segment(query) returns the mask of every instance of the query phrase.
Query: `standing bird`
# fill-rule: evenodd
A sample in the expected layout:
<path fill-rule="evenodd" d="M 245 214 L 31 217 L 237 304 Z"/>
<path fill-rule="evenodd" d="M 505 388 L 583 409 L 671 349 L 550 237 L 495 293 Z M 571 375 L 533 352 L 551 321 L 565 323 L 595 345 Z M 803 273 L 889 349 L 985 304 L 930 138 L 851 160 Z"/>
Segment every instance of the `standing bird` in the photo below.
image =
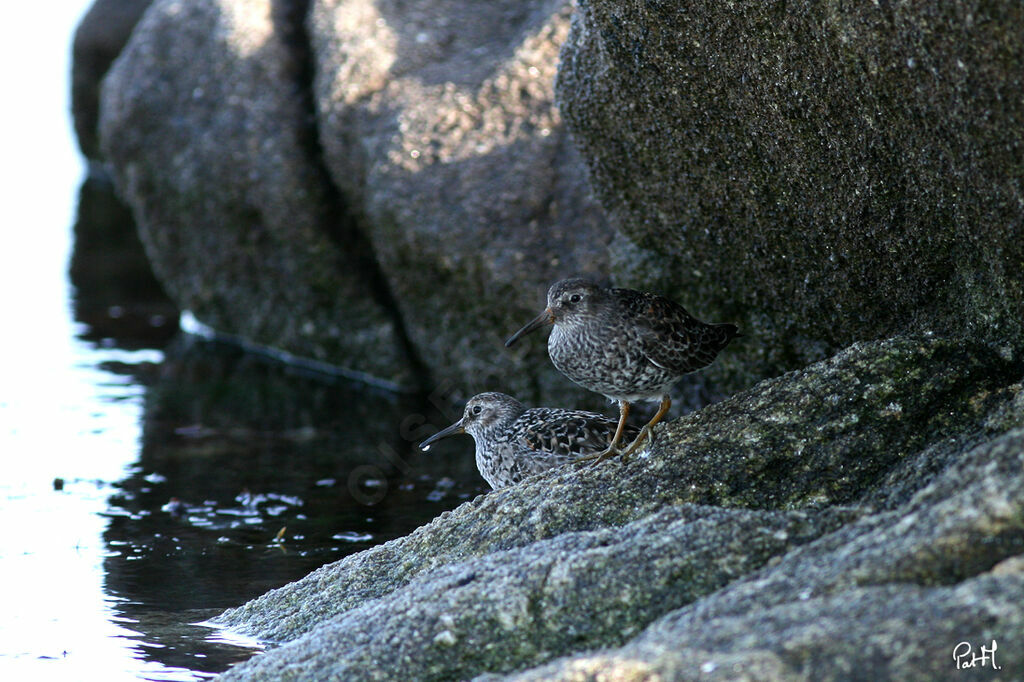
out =
<path fill-rule="evenodd" d="M 545 471 L 578 459 L 586 459 L 607 448 L 618 430 L 616 421 L 600 414 L 556 408 L 527 408 L 513 397 L 497 392 L 477 394 L 467 402 L 461 419 L 422 442 L 419 447 L 425 451 L 436 441 L 454 434 L 467 433 L 473 437 L 476 447 L 476 464 L 481 475 L 494 490 L 516 483 L 527 476 Z"/>
<path fill-rule="evenodd" d="M 679 304 L 658 295 L 628 289 L 603 287 L 582 278 L 560 280 L 549 288 L 545 311 L 505 341 L 508 348 L 523 336 L 547 324 L 554 325 L 548 340 L 548 353 L 555 367 L 572 381 L 619 403 L 620 417 L 615 436 L 607 449 L 596 455 L 599 461 L 613 454 L 627 456 L 636 449 L 670 408 L 669 390 L 682 376 L 707 366 L 739 332 L 734 324 L 708 324 L 693 317 Z M 624 451 L 620 445 L 631 403 L 637 400 L 661 400 L 660 409 Z"/>

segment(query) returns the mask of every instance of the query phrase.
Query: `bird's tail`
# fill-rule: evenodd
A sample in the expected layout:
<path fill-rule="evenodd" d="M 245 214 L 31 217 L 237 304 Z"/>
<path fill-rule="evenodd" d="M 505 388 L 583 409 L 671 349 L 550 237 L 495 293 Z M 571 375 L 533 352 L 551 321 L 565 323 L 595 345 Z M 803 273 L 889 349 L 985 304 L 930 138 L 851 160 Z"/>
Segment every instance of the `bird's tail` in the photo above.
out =
<path fill-rule="evenodd" d="M 739 330 L 736 325 L 729 323 L 713 324 L 714 330 L 715 328 L 724 339 L 725 344 L 733 338 L 745 336 Z"/>

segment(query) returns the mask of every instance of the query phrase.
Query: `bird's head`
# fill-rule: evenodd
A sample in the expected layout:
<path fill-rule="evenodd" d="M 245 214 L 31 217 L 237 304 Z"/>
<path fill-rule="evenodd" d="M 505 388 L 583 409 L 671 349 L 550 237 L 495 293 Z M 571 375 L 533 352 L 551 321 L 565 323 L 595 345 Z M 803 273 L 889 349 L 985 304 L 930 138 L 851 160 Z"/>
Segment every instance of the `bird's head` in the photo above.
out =
<path fill-rule="evenodd" d="M 547 306 L 544 311 L 505 342 L 506 347 L 510 347 L 522 337 L 548 324 L 563 324 L 570 325 L 586 316 L 595 314 L 601 299 L 602 288 L 589 280 L 578 278 L 571 278 L 558 281 L 550 287 L 547 296 Z"/>

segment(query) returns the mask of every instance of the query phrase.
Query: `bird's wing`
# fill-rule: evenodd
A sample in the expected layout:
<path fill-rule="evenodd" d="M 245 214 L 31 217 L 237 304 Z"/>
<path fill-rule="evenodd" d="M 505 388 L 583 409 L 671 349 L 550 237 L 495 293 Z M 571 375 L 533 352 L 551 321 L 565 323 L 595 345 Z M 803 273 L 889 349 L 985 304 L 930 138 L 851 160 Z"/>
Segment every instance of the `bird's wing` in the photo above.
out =
<path fill-rule="evenodd" d="M 707 324 L 690 315 L 682 306 L 664 297 L 644 293 L 630 301 L 632 317 L 635 321 L 640 346 L 646 358 L 657 366 L 679 374 L 695 371 L 711 363 L 717 354 L 735 334 L 735 326 Z"/>
<path fill-rule="evenodd" d="M 552 409 L 537 414 L 540 418 L 523 431 L 522 443 L 530 449 L 550 456 L 552 462 L 559 464 L 571 461 L 585 455 L 601 452 L 609 445 L 617 427 L 616 421 L 601 414 Z"/>

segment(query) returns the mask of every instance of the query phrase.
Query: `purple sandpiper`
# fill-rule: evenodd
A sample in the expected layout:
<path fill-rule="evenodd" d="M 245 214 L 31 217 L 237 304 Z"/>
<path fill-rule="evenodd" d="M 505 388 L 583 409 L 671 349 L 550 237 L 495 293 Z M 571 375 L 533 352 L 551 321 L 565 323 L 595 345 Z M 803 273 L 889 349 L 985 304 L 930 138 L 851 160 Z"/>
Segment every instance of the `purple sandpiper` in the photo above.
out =
<path fill-rule="evenodd" d="M 537 474 L 572 461 L 592 458 L 607 448 L 618 429 L 616 420 L 596 413 L 556 408 L 527 408 L 512 396 L 496 392 L 486 392 L 474 396 L 467 402 L 461 419 L 422 442 L 419 447 L 425 450 L 436 441 L 455 434 L 467 433 L 474 438 L 476 449 L 476 464 L 481 475 L 493 489 L 499 489 L 515 483 L 530 475 Z"/>
<path fill-rule="evenodd" d="M 604 287 L 584 279 L 572 278 L 557 282 L 548 290 L 546 310 L 505 341 L 510 347 L 523 336 L 548 324 L 554 325 L 548 340 L 548 352 L 555 367 L 572 381 L 619 403 L 620 415 L 617 431 L 608 448 L 597 455 L 599 461 L 613 454 L 629 455 L 639 446 L 670 408 L 669 389 L 684 375 L 707 366 L 739 332 L 734 324 L 708 324 L 693 317 L 679 304 L 661 296 L 629 289 Z M 661 399 L 660 409 L 625 450 L 620 445 L 631 402 Z"/>

